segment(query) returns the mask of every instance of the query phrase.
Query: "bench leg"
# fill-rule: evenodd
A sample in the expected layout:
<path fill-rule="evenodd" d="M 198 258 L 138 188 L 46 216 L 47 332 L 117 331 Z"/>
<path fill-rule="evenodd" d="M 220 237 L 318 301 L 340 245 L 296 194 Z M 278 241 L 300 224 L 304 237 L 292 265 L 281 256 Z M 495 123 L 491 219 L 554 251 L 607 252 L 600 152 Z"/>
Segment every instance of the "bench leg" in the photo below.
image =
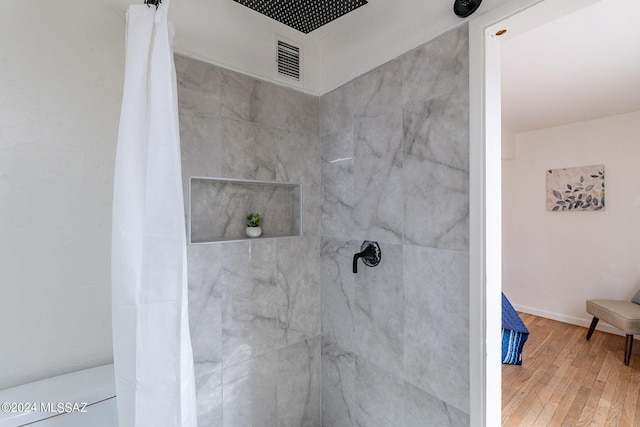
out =
<path fill-rule="evenodd" d="M 594 316 L 592 320 L 591 324 L 586 337 L 586 340 L 590 340 L 591 337 L 594 331 L 599 320 L 598 318 Z"/>
<path fill-rule="evenodd" d="M 626 342 L 625 353 L 624 364 L 628 366 L 630 363 L 630 361 L 634 336 L 632 335 L 627 334 L 626 337 Z"/>

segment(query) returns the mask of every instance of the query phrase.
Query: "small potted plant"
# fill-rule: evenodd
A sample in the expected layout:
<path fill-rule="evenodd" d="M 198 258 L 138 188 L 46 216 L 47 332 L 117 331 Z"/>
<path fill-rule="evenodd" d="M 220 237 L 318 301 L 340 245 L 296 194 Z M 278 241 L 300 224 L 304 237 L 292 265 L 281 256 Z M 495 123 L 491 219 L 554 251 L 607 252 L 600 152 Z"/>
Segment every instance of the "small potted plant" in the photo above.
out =
<path fill-rule="evenodd" d="M 251 238 L 255 237 L 259 237 L 262 233 L 261 224 L 262 220 L 262 216 L 257 213 L 251 213 L 246 216 L 247 222 L 246 235 Z"/>

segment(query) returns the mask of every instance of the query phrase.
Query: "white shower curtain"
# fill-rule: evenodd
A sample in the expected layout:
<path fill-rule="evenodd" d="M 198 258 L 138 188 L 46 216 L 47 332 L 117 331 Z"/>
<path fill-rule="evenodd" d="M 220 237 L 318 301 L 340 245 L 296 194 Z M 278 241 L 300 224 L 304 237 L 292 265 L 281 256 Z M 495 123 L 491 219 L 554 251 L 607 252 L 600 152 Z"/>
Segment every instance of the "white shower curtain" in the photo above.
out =
<path fill-rule="evenodd" d="M 113 337 L 117 401 L 120 427 L 141 426 L 196 426 L 196 420 L 193 360 L 188 325 L 186 265 L 186 240 L 182 188 L 175 70 L 171 46 L 173 31 L 167 17 L 169 0 L 158 6 L 131 5 L 127 17 L 125 79 L 115 169 L 113 206 L 112 247 L 112 297 Z"/>

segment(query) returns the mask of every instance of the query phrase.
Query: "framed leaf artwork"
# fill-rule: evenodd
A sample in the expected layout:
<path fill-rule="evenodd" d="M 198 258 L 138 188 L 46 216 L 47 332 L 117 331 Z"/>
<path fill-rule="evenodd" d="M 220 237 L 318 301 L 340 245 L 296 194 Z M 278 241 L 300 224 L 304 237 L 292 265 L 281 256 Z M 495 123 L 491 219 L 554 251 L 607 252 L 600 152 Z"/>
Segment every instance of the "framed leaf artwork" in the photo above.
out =
<path fill-rule="evenodd" d="M 605 169 L 604 165 L 591 165 L 586 166 L 558 169 L 549 169 L 546 174 L 547 194 L 546 198 L 548 211 L 598 211 L 605 210 Z"/>

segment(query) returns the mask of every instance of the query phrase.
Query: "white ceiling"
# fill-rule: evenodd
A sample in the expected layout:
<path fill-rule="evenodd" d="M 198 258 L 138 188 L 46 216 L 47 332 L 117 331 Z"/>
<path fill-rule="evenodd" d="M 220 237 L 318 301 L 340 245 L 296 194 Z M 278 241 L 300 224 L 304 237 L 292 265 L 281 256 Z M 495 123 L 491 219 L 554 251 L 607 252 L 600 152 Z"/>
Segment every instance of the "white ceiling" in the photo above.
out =
<path fill-rule="evenodd" d="M 170 17 L 176 28 L 175 48 L 176 52 L 315 95 L 321 95 L 471 19 L 485 14 L 509 0 L 484 0 L 476 13 L 467 19 L 460 19 L 452 13 L 453 0 L 369 0 L 368 4 L 306 35 L 260 14 L 231 0 L 171 0 Z M 640 0 L 546 0 L 505 21 L 506 34 L 498 38 L 503 46 L 503 126 L 515 133 L 627 112 L 640 110 Z M 300 83 L 279 79 L 275 74 L 275 37 L 298 44 L 302 49 L 302 79 Z M 115 12 L 123 16 L 131 0 L 105 0 L 111 3 Z"/>
<path fill-rule="evenodd" d="M 261 79 L 275 81 L 315 95 L 323 94 L 467 21 L 453 14 L 453 0 L 371 0 L 365 5 L 306 35 L 254 11 L 231 0 L 172 0 L 170 6 L 170 17 L 176 28 L 176 33 L 174 45 L 176 52 L 248 74 Z M 275 64 L 275 37 L 283 38 L 300 46 L 303 52 L 302 65 L 303 81 L 299 84 L 288 81 L 279 81 L 274 74 Z M 508 0 L 483 0 L 479 9 L 471 18 L 487 13 Z M 129 3 L 141 4 L 144 0 L 104 0 L 111 3 L 115 11 L 123 16 Z"/>
<path fill-rule="evenodd" d="M 502 109 L 503 127 L 515 133 L 550 127 L 640 110 L 640 0 L 602 0 L 532 29 L 519 32 L 518 23 L 503 23 L 507 33 L 500 37 L 502 48 L 501 58 L 502 72 Z"/>

